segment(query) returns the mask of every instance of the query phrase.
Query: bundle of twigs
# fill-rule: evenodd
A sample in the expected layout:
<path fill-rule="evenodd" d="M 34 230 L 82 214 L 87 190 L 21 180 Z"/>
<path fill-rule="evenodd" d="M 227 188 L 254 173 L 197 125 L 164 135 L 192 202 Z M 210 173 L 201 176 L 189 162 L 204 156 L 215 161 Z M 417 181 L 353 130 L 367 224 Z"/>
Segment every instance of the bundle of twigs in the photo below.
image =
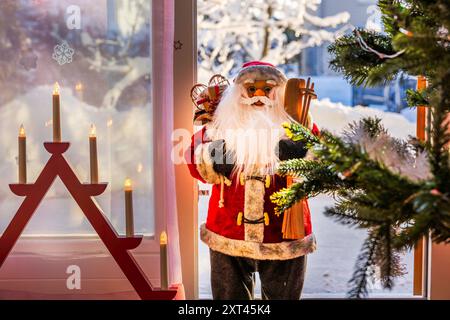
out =
<path fill-rule="evenodd" d="M 311 100 L 318 98 L 314 91 L 314 83 L 311 83 L 311 79 L 309 77 L 306 82 L 304 79 L 293 78 L 288 80 L 285 90 L 285 100 L 284 107 L 287 113 L 297 122 L 304 126 L 309 127 L 309 120 L 308 116 Z M 304 207 L 306 204 L 306 199 L 303 199 L 295 204 L 284 212 L 282 231 L 284 239 L 300 239 L 305 236 L 304 221 Z M 290 187 L 293 183 L 293 177 L 289 176 L 287 178 L 287 187 Z"/>

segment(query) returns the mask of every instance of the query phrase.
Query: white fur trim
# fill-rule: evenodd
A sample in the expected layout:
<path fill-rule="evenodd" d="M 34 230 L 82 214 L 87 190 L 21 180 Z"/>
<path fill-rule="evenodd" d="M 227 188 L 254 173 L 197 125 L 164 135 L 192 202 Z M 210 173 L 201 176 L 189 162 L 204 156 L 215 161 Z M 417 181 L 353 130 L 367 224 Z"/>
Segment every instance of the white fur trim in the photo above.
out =
<path fill-rule="evenodd" d="M 245 194 L 244 209 L 244 217 L 250 220 L 258 220 L 264 216 L 264 203 L 265 187 L 264 183 L 258 180 L 250 179 L 245 181 L 245 189 L 244 196 Z M 252 224 L 244 223 L 245 233 L 245 241 L 263 242 L 264 234 L 264 223 Z"/>
<path fill-rule="evenodd" d="M 210 154 L 209 150 L 209 146 L 211 142 L 205 143 L 198 145 L 194 152 L 195 158 L 195 162 L 197 170 L 203 179 L 207 182 L 212 184 L 216 184 L 220 183 L 220 175 L 215 172 L 213 168 L 213 163 Z"/>
<path fill-rule="evenodd" d="M 238 84 L 243 83 L 248 79 L 265 80 L 273 80 L 280 84 L 284 84 L 287 80 L 286 76 L 279 70 L 273 67 L 264 65 L 258 65 L 256 66 L 249 66 L 241 70 L 237 76 L 234 81 Z"/>
<path fill-rule="evenodd" d="M 222 236 L 207 229 L 204 223 L 200 229 L 200 236 L 202 241 L 211 249 L 228 255 L 261 260 L 284 260 L 291 259 L 311 253 L 316 250 L 316 240 L 313 234 L 311 234 L 302 239 L 291 241 L 285 241 L 278 243 L 260 243 L 249 241 L 230 239 Z"/>

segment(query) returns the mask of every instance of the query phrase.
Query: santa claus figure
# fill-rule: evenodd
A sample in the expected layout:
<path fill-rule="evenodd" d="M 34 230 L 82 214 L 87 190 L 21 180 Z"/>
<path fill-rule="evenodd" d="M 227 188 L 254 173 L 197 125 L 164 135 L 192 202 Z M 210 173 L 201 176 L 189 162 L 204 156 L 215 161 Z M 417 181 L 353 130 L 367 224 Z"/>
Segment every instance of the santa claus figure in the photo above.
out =
<path fill-rule="evenodd" d="M 284 110 L 284 90 L 287 80 L 283 73 L 270 64 L 261 62 L 245 63 L 232 84 L 227 88 L 214 114 L 214 119 L 193 136 L 191 147 L 187 153 L 188 165 L 192 176 L 204 182 L 213 184 L 206 223 L 201 226 L 201 239 L 210 247 L 211 277 L 213 299 L 253 299 L 254 283 L 254 273 L 258 272 L 261 280 L 262 295 L 263 299 L 299 299 L 302 291 L 306 264 L 306 255 L 314 251 L 316 246 L 315 239 L 311 231 L 310 214 L 306 201 L 303 206 L 305 237 L 295 240 L 283 239 L 282 231 L 283 215 L 277 216 L 274 211 L 274 205 L 270 200 L 270 195 L 286 186 L 286 178 L 276 175 L 277 163 L 288 159 L 305 157 L 307 151 L 301 142 L 294 142 L 285 137 L 281 123 L 293 121 Z M 318 130 L 309 117 L 308 126 L 316 135 Z"/>

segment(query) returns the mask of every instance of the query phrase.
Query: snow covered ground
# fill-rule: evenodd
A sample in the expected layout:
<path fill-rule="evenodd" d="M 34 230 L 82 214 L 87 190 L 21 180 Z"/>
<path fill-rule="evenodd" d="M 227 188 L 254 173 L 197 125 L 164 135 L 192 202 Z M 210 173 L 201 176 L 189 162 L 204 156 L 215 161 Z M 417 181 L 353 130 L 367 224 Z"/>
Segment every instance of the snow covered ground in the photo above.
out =
<path fill-rule="evenodd" d="M 312 216 L 313 230 L 316 236 L 318 244 L 317 251 L 308 256 L 308 263 L 303 293 L 303 298 L 313 298 L 324 297 L 329 298 L 344 297 L 349 288 L 347 284 L 352 275 L 354 266 L 365 236 L 365 230 L 351 229 L 323 216 L 325 207 L 333 206 L 333 198 L 323 195 L 309 200 Z M 339 103 L 331 102 L 328 98 L 312 102 L 311 110 L 314 120 L 320 128 L 325 128 L 336 133 L 340 132 L 351 122 L 366 116 L 375 116 L 381 118 L 382 122 L 392 135 L 399 138 L 406 138 L 415 133 L 415 124 L 400 114 L 385 112 L 381 110 L 359 106 L 352 108 Z M 407 274 L 397 280 L 393 291 L 383 290 L 378 282 L 371 286 L 371 296 L 407 297 L 412 295 L 413 275 L 413 254 L 409 251 L 402 258 Z M 211 298 L 209 254 L 207 246 L 199 240 L 199 260 L 200 298 Z M 205 221 L 208 204 L 208 197 L 200 197 L 199 208 L 199 222 Z M 259 284 L 256 289 L 257 297 L 260 293 Z M 204 185 L 202 189 L 208 187 Z"/>
<path fill-rule="evenodd" d="M 350 107 L 346 106 L 341 103 L 336 103 L 332 102 L 327 98 L 320 100 L 313 100 L 311 104 L 310 110 L 315 123 L 321 128 L 324 128 L 334 133 L 338 134 L 346 128 L 347 124 L 358 120 L 364 117 L 377 117 L 381 119 L 384 126 L 392 136 L 399 138 L 408 138 L 408 136 L 415 134 L 415 123 L 409 120 L 402 114 L 387 112 L 378 109 L 360 106 Z"/>

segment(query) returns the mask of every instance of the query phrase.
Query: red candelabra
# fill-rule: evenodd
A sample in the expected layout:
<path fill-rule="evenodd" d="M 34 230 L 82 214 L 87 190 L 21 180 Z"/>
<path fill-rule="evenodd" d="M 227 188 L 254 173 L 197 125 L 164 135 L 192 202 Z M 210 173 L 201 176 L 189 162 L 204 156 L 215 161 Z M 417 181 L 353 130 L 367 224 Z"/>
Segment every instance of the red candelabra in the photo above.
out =
<path fill-rule="evenodd" d="M 54 142 L 45 142 L 44 146 L 51 156 L 35 183 L 26 183 L 26 178 L 19 179 L 19 183 L 9 185 L 12 192 L 18 196 L 26 197 L 0 239 L 0 269 L 31 218 L 53 183 L 56 177 L 60 178 L 95 230 L 137 293 L 141 299 L 150 300 L 173 300 L 178 292 L 177 287 L 159 289 L 154 287 L 129 251 L 138 247 L 143 240 L 143 236 L 128 235 L 120 236 L 115 230 L 93 197 L 100 195 L 105 191 L 108 183 L 98 183 L 91 181 L 91 183 L 81 183 L 73 170 L 62 154 L 68 150 L 70 143 L 60 141 L 59 107 L 59 92 L 57 92 L 54 96 L 54 113 L 58 114 L 54 119 Z M 19 149 L 24 147 L 24 132 L 19 138 Z M 27 162 L 23 161 L 19 172 L 24 171 L 23 165 Z"/>

